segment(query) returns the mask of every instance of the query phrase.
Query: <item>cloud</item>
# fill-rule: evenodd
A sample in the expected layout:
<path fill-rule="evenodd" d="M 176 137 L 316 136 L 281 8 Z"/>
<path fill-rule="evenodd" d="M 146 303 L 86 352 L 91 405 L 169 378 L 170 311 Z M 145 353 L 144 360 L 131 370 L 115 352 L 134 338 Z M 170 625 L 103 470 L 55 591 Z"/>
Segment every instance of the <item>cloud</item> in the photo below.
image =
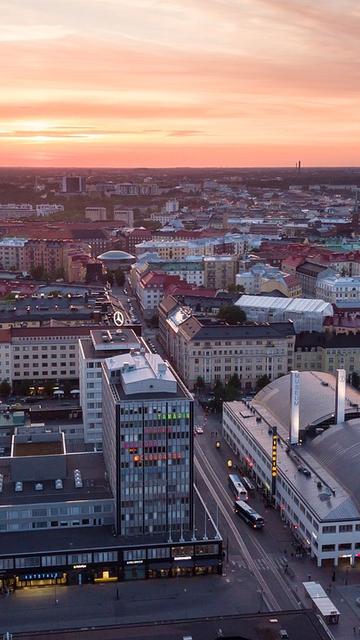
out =
<path fill-rule="evenodd" d="M 39 24 L 35 25 L 2 25 L 0 32 L 0 43 L 27 42 L 45 41 L 61 39 L 69 36 L 75 33 L 71 29 L 63 27 L 59 25 Z"/>

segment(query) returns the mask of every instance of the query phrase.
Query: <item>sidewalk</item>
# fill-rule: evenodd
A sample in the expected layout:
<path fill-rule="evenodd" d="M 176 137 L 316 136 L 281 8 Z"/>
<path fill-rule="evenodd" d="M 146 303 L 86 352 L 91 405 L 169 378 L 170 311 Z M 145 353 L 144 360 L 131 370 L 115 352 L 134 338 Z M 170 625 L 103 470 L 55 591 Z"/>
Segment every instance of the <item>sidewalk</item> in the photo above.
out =
<path fill-rule="evenodd" d="M 334 637 L 340 640 L 348 640 L 360 637 L 360 609 L 355 602 L 355 598 L 360 596 L 360 565 L 353 568 L 344 566 L 334 567 L 330 566 L 319 568 L 308 556 L 297 559 L 291 556 L 291 550 L 287 549 L 287 553 L 283 555 L 282 566 L 283 576 L 305 608 L 311 607 L 310 599 L 306 598 L 302 582 L 311 581 L 319 583 L 324 589 L 333 603 L 340 612 L 340 621 L 338 625 L 329 625 L 330 630 Z M 290 571 L 285 573 L 284 567 L 287 562 Z"/>

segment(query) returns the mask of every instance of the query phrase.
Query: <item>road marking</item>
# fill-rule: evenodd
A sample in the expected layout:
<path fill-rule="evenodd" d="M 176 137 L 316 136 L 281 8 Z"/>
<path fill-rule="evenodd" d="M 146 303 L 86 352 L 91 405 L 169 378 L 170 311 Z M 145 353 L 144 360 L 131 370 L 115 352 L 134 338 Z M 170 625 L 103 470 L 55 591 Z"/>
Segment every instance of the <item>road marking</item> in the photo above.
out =
<path fill-rule="evenodd" d="M 244 559 L 247 564 L 247 569 L 252 570 L 266 594 L 268 602 L 275 608 L 281 609 L 279 604 L 272 593 L 247 547 L 234 524 L 228 510 L 225 509 L 224 503 L 229 504 L 232 514 L 233 503 L 228 495 L 203 451 L 200 448 L 199 444 L 195 442 L 195 453 L 201 459 L 201 463 L 195 456 L 195 463 L 204 481 L 233 533 L 235 538 L 238 543 L 243 554 Z M 296 608 L 299 608 L 297 602 L 285 581 L 279 573 L 275 564 L 270 558 L 258 541 L 252 538 L 252 542 L 256 547 L 266 563 L 266 569 L 272 572 L 281 586 L 284 592 Z M 222 499 L 214 488 L 212 483 L 205 474 L 204 467 L 206 467 L 213 480 L 222 496 Z"/>

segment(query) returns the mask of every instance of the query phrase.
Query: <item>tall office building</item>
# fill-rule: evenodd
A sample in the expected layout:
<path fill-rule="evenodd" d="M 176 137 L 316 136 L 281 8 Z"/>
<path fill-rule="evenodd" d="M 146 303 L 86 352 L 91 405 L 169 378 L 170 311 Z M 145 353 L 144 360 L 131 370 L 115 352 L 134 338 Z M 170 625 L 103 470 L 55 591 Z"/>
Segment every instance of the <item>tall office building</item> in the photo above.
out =
<path fill-rule="evenodd" d="M 125 354 L 106 359 L 103 365 L 103 452 L 109 480 L 115 499 L 115 522 L 117 533 L 126 536 L 167 533 L 170 539 L 175 533 L 177 537 L 192 529 L 193 507 L 193 398 L 171 367 L 157 354 L 143 353 Z"/>

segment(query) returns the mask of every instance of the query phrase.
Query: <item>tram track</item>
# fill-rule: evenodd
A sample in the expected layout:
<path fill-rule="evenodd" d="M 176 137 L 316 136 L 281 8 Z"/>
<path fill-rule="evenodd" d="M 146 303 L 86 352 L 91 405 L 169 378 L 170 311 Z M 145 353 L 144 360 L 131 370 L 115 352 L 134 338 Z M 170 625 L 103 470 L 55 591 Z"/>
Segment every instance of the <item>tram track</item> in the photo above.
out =
<path fill-rule="evenodd" d="M 282 608 L 273 594 L 252 556 L 252 555 L 232 519 L 233 503 L 222 483 L 219 479 L 211 464 L 207 459 L 206 454 L 201 450 L 200 445 L 196 442 L 195 449 L 195 464 L 198 472 L 202 478 L 211 494 L 230 529 L 240 549 L 243 558 L 249 570 L 254 574 L 260 585 L 270 610 L 278 610 Z M 271 572 L 288 599 L 295 608 L 299 608 L 298 602 L 283 577 L 279 574 L 278 567 L 263 548 L 259 541 L 252 537 L 251 542 L 257 550 L 260 556 L 265 562 Z"/>

